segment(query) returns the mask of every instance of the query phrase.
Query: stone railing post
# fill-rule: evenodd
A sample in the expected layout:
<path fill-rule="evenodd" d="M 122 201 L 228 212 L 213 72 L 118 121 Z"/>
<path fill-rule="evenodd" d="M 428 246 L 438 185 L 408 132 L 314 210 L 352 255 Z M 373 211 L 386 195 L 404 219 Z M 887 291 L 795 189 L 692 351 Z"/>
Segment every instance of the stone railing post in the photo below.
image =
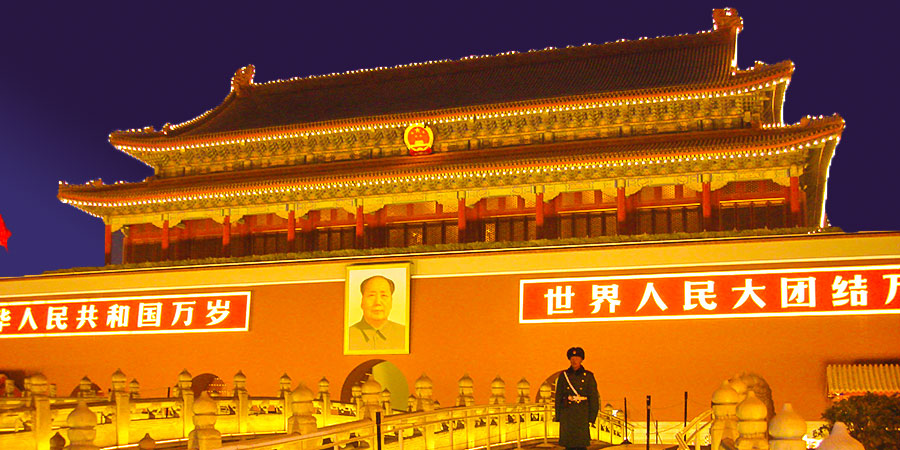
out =
<path fill-rule="evenodd" d="M 319 380 L 318 387 L 318 393 L 322 408 L 321 414 L 324 420 L 324 423 L 327 424 L 331 414 L 330 382 L 324 376 Z"/>
<path fill-rule="evenodd" d="M 221 433 L 215 429 L 215 424 L 217 419 L 218 407 L 217 402 L 210 397 L 208 392 L 204 391 L 200 395 L 193 403 L 193 428 L 188 437 L 188 450 L 211 450 L 222 446 Z"/>
<path fill-rule="evenodd" d="M 351 403 L 356 406 L 356 417 L 360 419 L 364 418 L 363 417 L 362 404 L 362 386 L 358 384 L 351 387 Z"/>
<path fill-rule="evenodd" d="M 314 396 L 313 392 L 304 385 L 306 384 L 300 383 L 296 389 L 291 393 L 292 401 L 292 411 L 287 431 L 288 434 L 293 434 L 304 435 L 314 433 L 317 429 L 316 420 L 314 416 L 315 409 L 313 404 Z M 304 445 L 291 445 L 291 449 L 314 448 L 318 446 L 320 442 L 307 441 Z"/>
<path fill-rule="evenodd" d="M 93 388 L 93 382 L 85 375 L 80 381 L 77 396 L 81 398 L 88 398 L 97 396 Z"/>
<path fill-rule="evenodd" d="M 740 450 L 768 450 L 767 421 L 768 411 L 767 407 L 756 395 L 753 391 L 747 389 L 746 398 L 737 405 L 736 414 L 738 420 L 737 427 L 739 436 L 735 443 L 736 447 Z"/>
<path fill-rule="evenodd" d="M 382 401 L 382 388 L 381 384 L 377 382 L 371 374 L 370 374 L 365 382 L 361 385 L 363 408 L 363 413 L 359 417 L 371 420 L 373 424 L 377 422 L 376 415 L 380 413 L 384 413 Z M 375 449 L 379 447 L 376 436 L 373 433 L 373 437 L 369 442 L 369 449 Z M 426 435 L 426 449 L 428 444 L 427 441 L 428 437 Z"/>
<path fill-rule="evenodd" d="M 467 373 L 458 380 L 458 396 L 456 402 L 456 406 L 475 406 L 474 391 L 474 381 Z M 475 419 L 471 417 L 471 411 L 466 411 L 464 423 L 467 449 L 475 446 Z"/>
<path fill-rule="evenodd" d="M 794 411 L 790 403 L 785 403 L 781 411 L 778 412 L 768 424 L 768 432 L 770 437 L 769 444 L 769 450 L 806 450 L 806 443 L 802 438 L 807 430 L 806 422 L 801 416 Z"/>
<path fill-rule="evenodd" d="M 517 403 L 523 404 L 530 403 L 530 384 L 524 377 L 516 384 L 517 390 Z"/>
<path fill-rule="evenodd" d="M 234 397 L 236 405 L 236 414 L 238 421 L 238 429 L 240 433 L 246 433 L 249 429 L 249 412 L 250 408 L 248 391 L 246 389 L 246 377 L 240 370 L 233 376 L 234 393 Z"/>
<path fill-rule="evenodd" d="M 292 391 L 292 380 L 290 376 L 285 372 L 279 379 L 279 395 L 282 397 L 289 397 Z"/>
<path fill-rule="evenodd" d="M 156 445 L 155 440 L 148 434 L 150 433 L 145 433 L 145 435 L 138 443 L 138 450 L 154 450 Z"/>
<path fill-rule="evenodd" d="M 417 400 L 415 411 L 430 411 L 434 410 L 434 400 L 432 399 L 433 391 L 433 382 L 427 375 L 423 374 L 416 380 L 414 385 L 415 395 Z"/>
<path fill-rule="evenodd" d="M 368 419 L 375 422 L 376 412 L 383 412 L 383 408 L 381 402 L 382 386 L 376 381 L 372 375 L 369 375 L 367 379 L 361 386 L 361 391 L 363 406 L 363 411 L 360 415 L 360 418 Z"/>
<path fill-rule="evenodd" d="M 517 422 L 519 422 L 518 435 L 519 439 L 530 437 L 531 417 L 530 411 L 525 407 L 521 415 L 517 415 Z M 524 376 L 517 384 L 517 403 L 523 405 L 530 403 L 530 384 Z M 524 425 L 520 424 L 524 421 Z"/>
<path fill-rule="evenodd" d="M 381 394 L 381 403 L 383 411 L 385 416 L 393 414 L 393 410 L 391 400 L 391 393 L 388 389 L 384 389 Z"/>
<path fill-rule="evenodd" d="M 489 405 L 504 405 L 506 402 L 506 385 L 504 380 L 498 375 L 491 383 L 490 387 L 491 393 L 489 400 Z M 498 414 L 497 419 L 497 423 L 499 431 L 499 442 L 506 442 L 507 426 L 507 419 L 506 414 Z"/>
<path fill-rule="evenodd" d="M 135 399 L 140 398 L 140 384 L 137 379 L 132 379 L 130 383 L 129 384 L 129 394 L 132 399 Z"/>
<path fill-rule="evenodd" d="M 282 410 L 284 422 L 284 430 L 287 431 L 289 426 L 292 408 L 292 390 L 291 386 L 292 380 L 285 372 L 279 379 L 279 395 L 283 401 L 283 406 Z"/>
<path fill-rule="evenodd" d="M 711 450 L 720 450 L 723 439 L 727 439 L 733 442 L 738 438 L 736 410 L 740 399 L 740 395 L 726 379 L 722 384 L 712 395 L 712 401 L 713 421 L 710 427 L 710 434 Z"/>
<path fill-rule="evenodd" d="M 111 399 L 115 404 L 114 415 L 117 445 L 124 445 L 129 443 L 129 433 L 131 417 L 130 399 L 130 395 L 126 388 L 127 378 L 121 370 L 117 369 L 111 376 Z"/>
<path fill-rule="evenodd" d="M 491 392 L 491 396 L 489 398 L 489 405 L 498 405 L 506 403 L 505 381 L 501 379 L 498 375 L 491 383 L 490 388 Z"/>
<path fill-rule="evenodd" d="M 49 450 L 50 442 L 52 435 L 52 419 L 49 396 L 49 387 L 46 377 L 42 374 L 38 373 L 28 378 L 31 398 L 34 412 L 33 419 L 33 427 L 32 431 L 36 444 L 35 448 L 38 450 Z"/>
<path fill-rule="evenodd" d="M 474 380 L 466 373 L 458 382 L 458 386 L 459 394 L 456 402 L 456 406 L 473 406 L 475 402 L 473 394 L 474 392 Z"/>
<path fill-rule="evenodd" d="M 407 399 L 407 412 L 415 412 L 416 410 L 416 406 L 418 401 L 415 395 L 411 394 Z"/>
<path fill-rule="evenodd" d="M 552 392 L 552 387 L 549 382 L 545 381 L 539 388 L 540 403 L 543 407 L 543 445 L 548 445 L 549 428 L 551 420 Z"/>
<path fill-rule="evenodd" d="M 14 397 L 15 395 L 16 390 L 15 383 L 14 381 L 10 379 L 6 379 L 4 388 L 6 397 Z"/>
<path fill-rule="evenodd" d="M 96 435 L 97 415 L 89 409 L 84 399 L 80 399 L 75 409 L 67 416 L 67 423 L 69 427 L 68 434 L 70 444 L 65 450 L 97 450 L 99 447 L 93 444 Z"/>
<path fill-rule="evenodd" d="M 185 368 L 178 376 L 177 388 L 181 405 L 182 431 L 183 437 L 188 437 L 194 428 L 193 413 L 194 415 L 194 394 L 192 388 L 192 376 Z"/>
<path fill-rule="evenodd" d="M 433 393 L 433 381 L 424 373 L 415 381 L 414 386 L 416 401 L 415 411 L 432 411 L 436 408 L 432 397 Z M 435 446 L 435 425 L 430 424 L 422 426 L 422 432 L 425 443 L 426 450 L 434 450 Z"/>

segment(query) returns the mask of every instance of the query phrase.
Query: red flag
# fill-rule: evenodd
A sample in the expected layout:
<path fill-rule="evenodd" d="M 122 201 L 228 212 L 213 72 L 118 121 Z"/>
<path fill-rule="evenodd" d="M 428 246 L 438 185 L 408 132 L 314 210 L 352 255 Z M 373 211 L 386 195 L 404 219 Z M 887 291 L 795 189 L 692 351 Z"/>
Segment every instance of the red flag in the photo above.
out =
<path fill-rule="evenodd" d="M 7 244 L 8 240 L 12 233 L 7 229 L 3 220 L 2 215 L 0 215 L 0 243 L 4 248 L 4 249 L 8 251 Z"/>

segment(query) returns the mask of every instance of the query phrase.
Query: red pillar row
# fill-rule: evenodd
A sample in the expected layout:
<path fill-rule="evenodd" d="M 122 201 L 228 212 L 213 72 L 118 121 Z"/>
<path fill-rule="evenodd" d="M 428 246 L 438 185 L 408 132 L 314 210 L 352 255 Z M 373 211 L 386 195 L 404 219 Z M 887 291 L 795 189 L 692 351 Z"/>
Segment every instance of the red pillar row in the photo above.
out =
<path fill-rule="evenodd" d="M 617 187 L 617 226 L 618 234 L 626 234 L 625 232 L 627 224 L 626 223 L 627 218 L 626 207 L 626 202 L 625 187 Z"/>
<path fill-rule="evenodd" d="M 712 224 L 711 201 L 711 187 L 710 182 L 702 182 L 702 195 L 701 202 L 702 212 L 703 230 L 710 230 Z"/>
<path fill-rule="evenodd" d="M 364 235 L 364 222 L 363 205 L 358 205 L 356 211 L 356 218 L 355 236 L 356 248 L 365 248 Z"/>
<path fill-rule="evenodd" d="M 800 194 L 799 177 L 794 176 L 790 178 L 790 188 L 789 201 L 791 226 L 802 226 L 802 220 L 800 202 Z"/>
<path fill-rule="evenodd" d="M 295 249 L 294 243 L 295 239 L 296 219 L 294 210 L 290 210 L 288 216 L 288 224 L 287 237 L 288 247 L 289 251 L 294 251 Z"/>
<path fill-rule="evenodd" d="M 105 228 L 105 232 L 104 241 L 105 245 L 104 249 L 105 253 L 105 265 L 110 265 L 111 263 L 112 236 L 111 225 L 107 224 L 104 228 Z"/>
<path fill-rule="evenodd" d="M 462 243 L 466 242 L 465 235 L 466 237 L 466 207 L 464 198 L 460 198 L 458 201 L 458 220 L 457 239 L 458 243 Z"/>
<path fill-rule="evenodd" d="M 544 213 L 543 193 L 537 193 L 535 201 L 536 214 L 535 218 L 536 238 L 541 240 L 543 237 Z"/>
<path fill-rule="evenodd" d="M 225 215 L 223 222 L 222 247 L 222 256 L 226 257 L 230 256 L 230 236 L 231 232 L 230 215 Z"/>
<path fill-rule="evenodd" d="M 169 221 L 164 219 L 163 223 L 163 227 L 161 245 L 162 251 L 161 260 L 165 260 L 168 259 L 169 239 Z"/>

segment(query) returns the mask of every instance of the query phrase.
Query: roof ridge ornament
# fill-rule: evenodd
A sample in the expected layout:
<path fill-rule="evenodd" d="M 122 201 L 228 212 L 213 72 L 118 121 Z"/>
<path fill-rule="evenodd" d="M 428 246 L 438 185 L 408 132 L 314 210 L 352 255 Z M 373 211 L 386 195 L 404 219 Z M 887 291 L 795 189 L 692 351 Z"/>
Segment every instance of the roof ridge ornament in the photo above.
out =
<path fill-rule="evenodd" d="M 717 30 L 721 28 L 734 28 L 738 31 L 741 31 L 743 27 L 743 20 L 736 9 L 732 8 L 725 8 L 721 9 L 713 9 L 713 29 Z"/>
<path fill-rule="evenodd" d="M 239 98 L 249 94 L 252 86 L 255 73 L 255 66 L 249 63 L 248 65 L 237 70 L 231 80 L 231 91 L 235 93 Z"/>

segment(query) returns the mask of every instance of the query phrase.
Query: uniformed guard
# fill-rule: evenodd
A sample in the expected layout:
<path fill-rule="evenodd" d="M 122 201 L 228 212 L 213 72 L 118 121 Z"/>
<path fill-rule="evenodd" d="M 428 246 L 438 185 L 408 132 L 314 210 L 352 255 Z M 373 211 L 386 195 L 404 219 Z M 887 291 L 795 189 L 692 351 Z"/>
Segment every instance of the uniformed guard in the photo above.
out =
<path fill-rule="evenodd" d="M 582 347 L 572 347 L 567 352 L 571 367 L 561 372 L 556 382 L 555 407 L 556 421 L 560 422 L 559 433 L 559 445 L 569 449 L 586 449 L 590 444 L 590 424 L 595 422 L 599 411 L 599 396 L 596 381 L 593 373 L 585 369 L 582 364 L 585 355 Z"/>

